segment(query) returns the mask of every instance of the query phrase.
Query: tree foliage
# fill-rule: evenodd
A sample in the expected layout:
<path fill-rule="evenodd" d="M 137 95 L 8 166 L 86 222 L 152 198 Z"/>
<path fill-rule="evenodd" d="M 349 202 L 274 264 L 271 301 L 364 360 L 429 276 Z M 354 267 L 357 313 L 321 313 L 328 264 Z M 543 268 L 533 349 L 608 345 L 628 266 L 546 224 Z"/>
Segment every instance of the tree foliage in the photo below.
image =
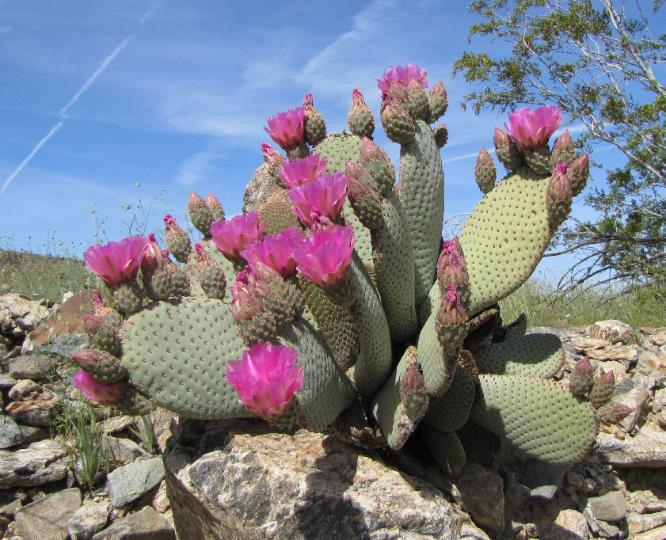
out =
<path fill-rule="evenodd" d="M 549 255 L 575 252 L 579 259 L 563 279 L 562 287 L 570 287 L 620 283 L 638 286 L 657 284 L 666 296 L 666 88 L 655 73 L 666 60 L 666 34 L 653 35 L 654 31 L 664 31 L 655 23 L 664 1 L 622 3 L 611 0 L 515 0 L 474 0 L 469 9 L 483 19 L 470 28 L 470 43 L 478 36 L 489 38 L 497 46 L 492 54 L 485 52 L 464 52 L 454 65 L 454 73 L 462 72 L 466 80 L 474 84 L 475 90 L 465 96 L 463 106 L 471 105 L 477 114 L 483 107 L 507 111 L 517 102 L 527 104 L 556 104 L 568 114 L 572 122 L 582 124 L 586 128 L 578 144 L 583 148 L 610 146 L 620 151 L 627 160 L 621 167 L 606 171 L 606 185 L 590 189 L 586 201 L 600 216 L 595 222 L 572 219 L 555 240 Z M 601 168 L 602 153 L 594 161 Z"/>

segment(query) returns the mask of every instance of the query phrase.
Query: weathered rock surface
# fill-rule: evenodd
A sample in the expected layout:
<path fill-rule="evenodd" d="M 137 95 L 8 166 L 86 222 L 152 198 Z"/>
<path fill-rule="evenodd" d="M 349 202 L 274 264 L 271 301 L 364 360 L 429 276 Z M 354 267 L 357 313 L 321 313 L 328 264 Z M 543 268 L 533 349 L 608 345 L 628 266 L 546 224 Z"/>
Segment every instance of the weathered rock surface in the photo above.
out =
<path fill-rule="evenodd" d="M 543 536 L 541 540 L 587 540 L 589 533 L 587 521 L 581 513 L 571 508 L 560 511 L 552 525 Z"/>
<path fill-rule="evenodd" d="M 634 329 L 629 325 L 621 321 L 615 320 L 608 320 L 604 321 L 599 321 L 588 327 L 587 331 L 590 337 L 605 340 L 614 343 L 620 342 L 626 344 L 631 344 L 636 343 L 636 335 Z"/>
<path fill-rule="evenodd" d="M 53 374 L 56 368 L 56 360 L 46 355 L 34 354 L 24 354 L 9 360 L 7 371 L 10 377 L 18 380 L 23 379 L 28 379 L 39 382 L 48 382 L 53 378 Z"/>
<path fill-rule="evenodd" d="M 73 488 L 54 493 L 36 501 L 20 509 L 16 514 L 16 532 L 25 540 L 49 540 L 66 539 L 68 535 L 68 522 L 77 509 L 81 506 L 81 493 L 78 488 Z"/>
<path fill-rule="evenodd" d="M 87 501 L 75 511 L 68 522 L 68 531 L 73 540 L 88 540 L 92 538 L 94 534 L 102 530 L 107 524 L 109 516 L 109 504 L 105 501 L 95 502 L 91 501 Z"/>
<path fill-rule="evenodd" d="M 66 453 L 61 442 L 54 440 L 44 440 L 30 444 L 27 448 L 14 451 L 0 450 L 0 488 L 15 486 L 36 486 L 64 479 L 67 473 L 67 461 L 64 457 Z"/>
<path fill-rule="evenodd" d="M 303 431 L 290 435 L 273 433 L 266 426 L 256 422 L 237 421 L 202 424 L 182 422 L 176 444 L 165 456 L 168 491 L 176 527 L 181 538 L 288 538 L 292 539 L 367 538 L 459 538 L 462 519 L 440 491 L 422 480 L 386 466 L 379 460 L 330 436 Z M 184 446 L 197 446 L 192 454 L 184 452 Z"/>
<path fill-rule="evenodd" d="M 632 513 L 627 516 L 627 521 L 629 533 L 633 535 L 660 527 L 666 523 L 666 511 L 659 512 L 648 514 L 642 514 Z"/>
<path fill-rule="evenodd" d="M 20 444 L 23 440 L 23 433 L 18 425 L 11 417 L 4 415 L 0 415 L 0 449 L 5 449 Z"/>
<path fill-rule="evenodd" d="M 21 338 L 38 326 L 40 322 L 47 318 L 49 314 L 49 310 L 38 302 L 28 300 L 15 293 L 0 295 L 0 334 L 17 338 Z"/>
<path fill-rule="evenodd" d="M 618 468 L 634 467 L 649 468 L 655 468 L 666 467 L 666 432 L 658 431 L 645 427 L 634 437 L 627 437 L 621 440 L 611 434 L 602 432 L 597 437 L 597 450 L 600 456 L 609 463 Z"/>
<path fill-rule="evenodd" d="M 137 461 L 116 469 L 108 475 L 109 492 L 112 506 L 116 508 L 122 507 L 135 500 L 155 487 L 164 477 L 164 467 L 161 456 Z"/>
<path fill-rule="evenodd" d="M 588 499 L 588 506 L 592 515 L 598 520 L 609 521 L 620 521 L 626 516 L 627 508 L 627 504 L 623 494 L 619 491 L 612 491 L 596 497 L 592 497 Z"/>
<path fill-rule="evenodd" d="M 174 530 L 167 520 L 151 507 L 148 506 L 139 511 L 128 515 L 116 521 L 106 529 L 94 535 L 92 540 L 176 540 L 176 535 Z M 196 540 L 205 538 L 197 536 L 185 537 L 181 536 L 182 540 L 189 539 Z"/>
<path fill-rule="evenodd" d="M 503 480 L 497 472 L 483 467 L 470 461 L 465 466 L 461 475 L 453 481 L 460 494 L 460 501 L 465 509 L 471 516 L 475 523 L 496 532 L 501 531 L 504 525 L 504 503 Z"/>

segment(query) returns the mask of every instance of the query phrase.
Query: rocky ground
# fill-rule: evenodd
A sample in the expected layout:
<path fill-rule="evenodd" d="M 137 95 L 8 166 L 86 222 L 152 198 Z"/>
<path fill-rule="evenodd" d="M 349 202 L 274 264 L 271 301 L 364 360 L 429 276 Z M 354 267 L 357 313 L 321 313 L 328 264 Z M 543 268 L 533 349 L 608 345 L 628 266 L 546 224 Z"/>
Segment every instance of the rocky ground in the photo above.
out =
<path fill-rule="evenodd" d="M 294 435 L 276 434 L 257 422 L 179 422 L 164 410 L 154 412 L 155 451 L 136 434 L 138 418 L 110 415 L 108 409 L 99 409 L 101 436 L 112 466 L 91 491 L 81 487 L 81 464 L 71 442 L 56 434 L 64 406 L 76 406 L 78 395 L 68 382 L 74 370 L 66 355 L 86 345 L 79 315 L 90 307 L 87 294 L 75 294 L 60 306 L 46 306 L 11 294 L 0 296 L 0 381 L 4 414 L 0 416 L 0 531 L 5 539 L 76 539 L 175 538 L 174 515 L 182 539 L 211 537 L 230 538 L 513 538 L 572 539 L 605 538 L 666 539 L 666 328 L 635 330 L 617 321 L 606 321 L 587 328 L 530 330 L 556 332 L 564 343 L 567 361 L 559 377 L 564 385 L 575 362 L 586 355 L 596 369 L 613 370 L 617 384 L 612 400 L 630 407 L 632 412 L 614 425 L 604 426 L 598 435 L 596 448 L 586 461 L 572 468 L 549 467 L 507 455 L 499 467 L 489 468 L 469 462 L 459 478 L 449 479 L 408 452 L 397 455 L 377 455 L 356 449 L 328 436 L 301 431 Z"/>

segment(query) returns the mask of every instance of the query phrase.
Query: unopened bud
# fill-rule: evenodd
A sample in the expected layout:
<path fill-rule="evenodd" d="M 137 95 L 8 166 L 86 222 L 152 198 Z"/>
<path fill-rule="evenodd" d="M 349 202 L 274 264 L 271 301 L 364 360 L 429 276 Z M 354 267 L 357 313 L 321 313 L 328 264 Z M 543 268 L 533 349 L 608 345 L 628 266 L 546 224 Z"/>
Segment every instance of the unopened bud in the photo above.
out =
<path fill-rule="evenodd" d="M 94 376 L 95 379 L 103 383 L 113 383 L 119 381 L 127 375 L 127 371 L 122 365 L 119 359 L 105 351 L 94 349 L 83 349 L 72 354 L 71 357 L 82 369 Z"/>
<path fill-rule="evenodd" d="M 352 133 L 360 137 L 371 137 L 374 131 L 375 125 L 374 116 L 366 103 L 360 90 L 357 88 L 352 91 L 352 104 L 347 117 L 349 128 Z"/>
<path fill-rule="evenodd" d="M 496 167 L 492 158 L 486 148 L 482 147 L 478 154 L 475 166 L 475 176 L 477 184 L 483 193 L 487 193 L 491 191 L 495 185 L 496 179 Z"/>
<path fill-rule="evenodd" d="M 593 376 L 593 370 L 588 357 L 584 357 L 575 364 L 574 368 L 569 377 L 571 392 L 575 395 L 582 396 L 589 392 L 592 386 Z"/>
<path fill-rule="evenodd" d="M 210 209 L 212 215 L 213 221 L 225 220 L 225 216 L 223 208 L 221 203 L 219 199 L 210 192 L 207 195 L 205 202 L 207 207 Z"/>
<path fill-rule="evenodd" d="M 210 237 L 210 226 L 213 220 L 212 212 L 203 198 L 194 192 L 190 192 L 188 200 L 188 212 L 191 223 L 206 237 Z"/>
<path fill-rule="evenodd" d="M 585 154 L 572 161 L 567 171 L 567 175 L 571 184 L 572 191 L 574 196 L 578 195 L 584 188 L 587 182 L 589 175 L 589 154 Z"/>
<path fill-rule="evenodd" d="M 428 120 L 430 124 L 435 121 L 443 115 L 448 107 L 448 97 L 443 82 L 439 79 L 431 88 L 428 95 L 429 116 Z"/>
<path fill-rule="evenodd" d="M 177 223 L 174 217 L 168 214 L 164 218 L 166 229 L 166 242 L 169 250 L 178 261 L 181 262 L 186 263 L 191 252 L 191 242 L 189 236 Z"/>
<path fill-rule="evenodd" d="M 312 95 L 309 93 L 305 95 L 303 102 L 303 107 L 305 114 L 305 124 L 304 129 L 305 135 L 305 139 L 310 145 L 314 146 L 323 140 L 326 136 L 326 128 L 325 121 L 321 113 L 315 108 Z"/>
<path fill-rule="evenodd" d="M 497 156 L 505 167 L 510 171 L 517 169 L 522 163 L 522 156 L 519 147 L 511 136 L 499 128 L 495 128 L 494 135 L 494 145 Z"/>
<path fill-rule="evenodd" d="M 574 143 L 570 135 L 568 130 L 565 130 L 558 138 L 553 146 L 551 153 L 551 163 L 554 165 L 561 162 L 569 164 L 575 159 L 576 155 Z"/>
<path fill-rule="evenodd" d="M 598 409 L 609 401 L 614 389 L 615 383 L 614 375 L 612 371 L 606 372 L 601 370 L 600 374 L 594 379 L 592 388 L 590 392 L 589 399 L 593 406 Z"/>

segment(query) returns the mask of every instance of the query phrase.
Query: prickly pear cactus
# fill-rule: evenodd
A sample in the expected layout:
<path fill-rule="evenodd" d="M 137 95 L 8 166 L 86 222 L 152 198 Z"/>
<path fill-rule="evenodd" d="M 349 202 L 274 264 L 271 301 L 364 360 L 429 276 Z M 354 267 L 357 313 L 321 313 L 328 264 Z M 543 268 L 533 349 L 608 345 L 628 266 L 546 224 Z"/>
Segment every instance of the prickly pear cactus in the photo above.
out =
<path fill-rule="evenodd" d="M 380 80 L 380 121 L 388 137 L 400 146 L 399 179 L 388 154 L 371 139 L 376 122 L 359 89 L 353 90 L 348 133 L 327 133 L 324 119 L 309 93 L 301 106 L 269 118 L 267 132 L 285 153 L 263 144 L 264 161 L 246 187 L 243 214 L 227 220 L 217 197 L 191 194 L 188 206 L 191 222 L 202 234 L 195 243 L 170 215 L 165 218 L 167 247 L 178 262 L 160 249 L 153 235 L 89 248 L 85 260 L 110 288 L 111 307 L 99 298 L 86 326 L 95 348 L 72 355 L 84 373 L 74 383 L 90 399 L 136 413 L 152 403 L 189 418 L 210 419 L 257 416 L 286 431 L 299 427 L 342 434 L 365 445 L 364 432 L 381 433 L 378 444 L 397 450 L 414 437 L 447 474 L 458 474 L 468 459 L 486 459 L 501 442 L 535 458 L 560 465 L 582 459 L 596 436 L 595 412 L 584 396 L 601 408 L 612 381 L 604 374 L 593 384 L 585 365 L 577 369 L 591 384 L 573 384 L 575 396 L 551 379 L 562 366 L 564 352 L 557 336 L 525 333 L 525 318 L 502 329 L 497 304 L 529 278 L 587 176 L 587 156 L 577 157 L 570 136 L 561 136 L 552 152 L 547 141 L 561 121 L 557 108 L 512 113 L 510 134 L 496 128 L 494 148 L 507 173 L 497 182 L 497 167 L 488 151 L 481 149 L 474 170 L 482 196 L 458 237 L 440 241 L 444 208 L 444 175 L 439 152 L 449 136 L 444 125 L 432 126 L 447 110 L 446 90 L 440 81 L 427 92 L 427 72 L 416 65 L 388 69 Z"/>

